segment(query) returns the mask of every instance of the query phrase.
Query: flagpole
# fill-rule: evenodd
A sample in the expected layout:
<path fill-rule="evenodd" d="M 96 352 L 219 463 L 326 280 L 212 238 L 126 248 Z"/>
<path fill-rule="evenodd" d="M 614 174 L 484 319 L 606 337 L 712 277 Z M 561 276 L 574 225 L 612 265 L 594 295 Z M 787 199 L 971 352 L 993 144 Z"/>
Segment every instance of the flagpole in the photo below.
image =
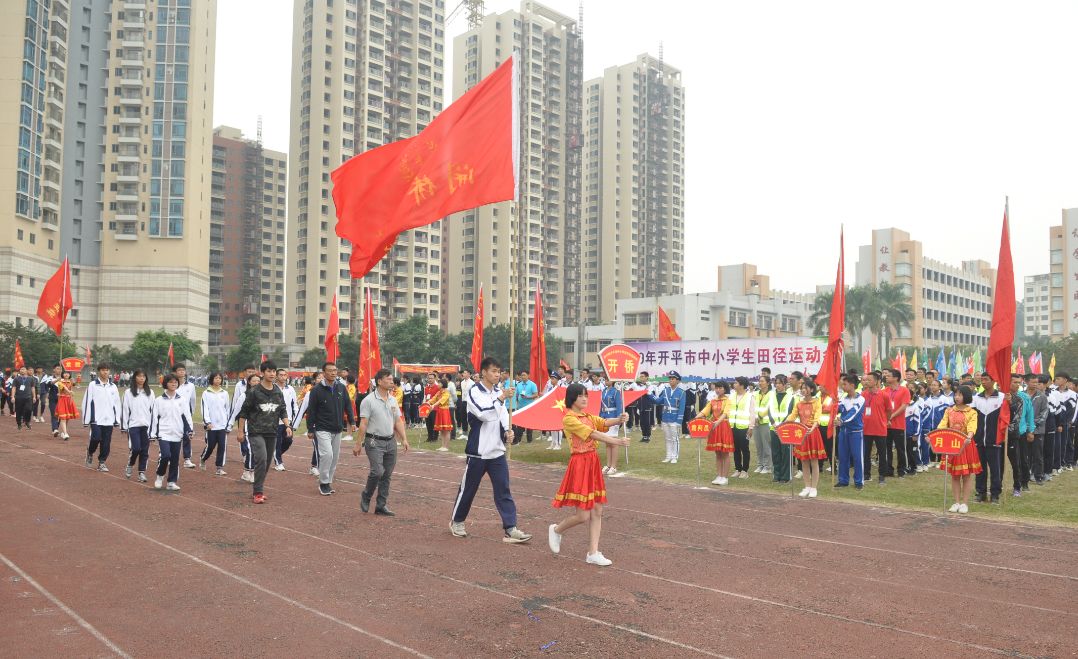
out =
<path fill-rule="evenodd" d="M 1009 430 L 1004 432 L 1003 452 L 1000 458 L 1000 476 L 1001 484 L 1005 482 L 1005 478 L 1006 464 L 1008 459 L 1009 441 Z M 1006 501 L 1010 498 L 1006 494 L 1007 487 L 1005 485 L 1001 487 L 1000 508 L 1002 512 L 1006 507 Z M 1009 196 L 1005 196 L 1005 221 L 1009 222 Z M 1010 402 L 1005 397 L 1003 404 L 1009 406 Z M 1009 395 L 1013 396 L 1015 392 L 1009 392 Z M 1009 223 L 1006 227 L 1009 233 Z M 997 261 L 997 269 L 1000 264 Z M 1019 347 L 1019 355 L 1021 354 Z M 985 366 L 987 370 L 987 364 Z"/>
<path fill-rule="evenodd" d="M 517 246 L 517 256 L 513 264 L 516 276 L 510 276 L 509 289 L 510 311 L 509 317 L 510 327 L 509 363 L 510 383 L 514 383 L 515 337 L 516 319 L 519 314 L 519 303 L 518 296 L 520 288 L 519 278 L 522 264 L 524 260 L 522 246 L 520 242 L 522 233 L 520 229 L 521 223 L 529 220 L 520 187 L 521 172 L 520 157 L 520 131 L 521 127 L 520 108 L 521 98 L 520 51 L 515 50 L 512 54 L 513 61 L 512 98 L 513 162 L 515 182 L 515 201 L 517 209 L 517 216 L 515 225 L 510 220 L 511 240 L 510 244 Z M 515 399 L 515 394 L 508 404 L 509 427 L 508 431 L 514 435 L 512 421 Z M 506 458 L 511 461 L 511 448 L 513 439 L 506 443 Z"/>
<path fill-rule="evenodd" d="M 63 359 L 62 355 L 63 351 L 63 328 L 66 317 L 66 312 L 63 308 L 66 298 L 68 287 L 68 278 L 70 270 L 69 266 L 64 268 L 63 285 L 61 299 L 61 316 L 60 331 L 58 335 L 58 342 L 59 362 L 61 362 L 61 368 L 63 371 L 62 363 Z M 65 255 L 64 265 L 68 263 L 66 253 Z"/>

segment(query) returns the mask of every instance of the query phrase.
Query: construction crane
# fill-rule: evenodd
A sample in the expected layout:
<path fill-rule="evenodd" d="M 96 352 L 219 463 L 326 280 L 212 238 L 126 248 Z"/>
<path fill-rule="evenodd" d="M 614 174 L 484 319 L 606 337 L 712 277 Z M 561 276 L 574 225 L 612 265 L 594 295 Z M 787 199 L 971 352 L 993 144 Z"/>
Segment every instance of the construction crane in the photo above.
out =
<path fill-rule="evenodd" d="M 474 29 L 481 26 L 483 17 L 485 13 L 485 4 L 484 0 L 461 0 L 457 6 L 450 12 L 446 19 L 447 24 L 456 18 L 462 10 L 466 10 L 466 15 L 469 29 Z"/>

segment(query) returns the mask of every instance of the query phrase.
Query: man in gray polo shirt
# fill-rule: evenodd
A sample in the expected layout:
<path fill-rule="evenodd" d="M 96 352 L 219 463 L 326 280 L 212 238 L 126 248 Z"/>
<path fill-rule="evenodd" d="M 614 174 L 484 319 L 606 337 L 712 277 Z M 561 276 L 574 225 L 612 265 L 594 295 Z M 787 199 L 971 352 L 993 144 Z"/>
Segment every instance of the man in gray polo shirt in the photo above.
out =
<path fill-rule="evenodd" d="M 395 515 L 386 506 L 390 483 L 397 457 L 396 437 L 400 439 L 404 452 L 410 449 L 403 420 L 393 391 L 395 387 L 392 371 L 382 368 L 374 376 L 376 388 L 361 401 L 359 413 L 360 418 L 359 431 L 363 441 L 356 444 L 353 453 L 358 456 L 366 449 L 370 465 L 366 486 L 361 496 L 361 510 L 365 513 L 369 511 L 370 501 L 377 487 L 378 491 L 375 514 L 389 516 Z"/>

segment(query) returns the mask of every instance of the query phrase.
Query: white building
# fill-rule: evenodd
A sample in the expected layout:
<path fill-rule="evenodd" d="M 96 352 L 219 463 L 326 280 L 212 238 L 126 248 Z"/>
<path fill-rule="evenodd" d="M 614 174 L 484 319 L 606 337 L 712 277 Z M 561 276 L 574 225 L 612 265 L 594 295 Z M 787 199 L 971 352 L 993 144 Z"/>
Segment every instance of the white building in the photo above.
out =
<path fill-rule="evenodd" d="M 1023 328 L 1025 337 L 1039 336 L 1048 338 L 1050 331 L 1050 312 L 1051 274 L 1025 276 L 1023 301 L 1024 309 L 1024 319 Z"/>

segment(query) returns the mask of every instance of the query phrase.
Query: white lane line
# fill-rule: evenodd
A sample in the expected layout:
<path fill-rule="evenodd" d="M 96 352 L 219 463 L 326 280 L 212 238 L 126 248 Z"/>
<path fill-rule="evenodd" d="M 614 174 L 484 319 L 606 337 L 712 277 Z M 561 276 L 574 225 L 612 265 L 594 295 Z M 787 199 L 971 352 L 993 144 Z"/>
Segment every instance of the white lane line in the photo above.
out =
<path fill-rule="evenodd" d="M 58 608 L 63 611 L 79 625 L 118 656 L 127 659 L 131 659 L 131 655 L 128 654 L 93 626 L 41 585 L 28 574 L 4 555 L 0 553 L 0 560 L 38 591 Z"/>
<path fill-rule="evenodd" d="M 180 555 L 198 564 L 215 571 L 236 581 L 295 607 L 313 614 L 406 653 L 416 656 L 432 659 L 419 651 L 364 629 L 277 592 L 271 590 L 239 575 L 166 543 L 149 536 L 81 506 L 62 497 L 35 486 L 1 470 L 0 474 L 24 486 L 54 499 L 110 525 L 114 526 L 134 536 Z M 73 612 L 69 611 L 72 616 L 81 621 Z M 62 607 L 62 603 L 54 601 Z M 84 626 L 93 631 L 88 625 Z"/>
<path fill-rule="evenodd" d="M 417 566 L 285 526 L 252 517 L 183 495 L 173 495 L 174 497 L 306 538 L 322 542 L 378 560 L 464 586 L 474 588 L 519 602 L 524 602 L 526 598 Z M 56 499 L 148 541 L 160 545 L 241 582 L 296 606 L 416 655 L 425 656 L 416 651 L 369 632 L 272 591 L 187 553 L 149 537 L 21 480 L 0 470 L 0 474 Z M 541 602 L 537 606 L 566 616 L 606 627 L 703 655 L 725 659 L 732 658 L 640 630 L 577 613 Z M 63 462 L 78 467 L 75 463 L 65 459 L 57 458 Z M 128 482 L 115 474 L 107 474 L 124 482 Z M 43 455 L 40 451 L 28 449 Z"/>

